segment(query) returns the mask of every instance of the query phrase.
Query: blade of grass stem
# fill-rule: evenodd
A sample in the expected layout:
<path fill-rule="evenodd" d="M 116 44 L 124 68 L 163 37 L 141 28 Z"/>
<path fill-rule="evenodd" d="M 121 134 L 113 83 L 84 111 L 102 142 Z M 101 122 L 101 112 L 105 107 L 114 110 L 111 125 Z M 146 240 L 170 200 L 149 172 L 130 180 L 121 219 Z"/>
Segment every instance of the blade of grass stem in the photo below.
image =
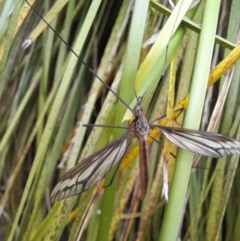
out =
<path fill-rule="evenodd" d="M 205 93 L 207 86 L 208 76 L 212 54 L 217 23 L 220 1 L 206 1 L 205 10 L 203 20 L 202 31 L 200 37 L 194 72 L 190 92 L 190 99 L 183 125 L 186 128 L 198 129 L 201 118 L 201 111 L 203 107 L 205 97 Z M 191 169 L 193 154 L 179 149 L 176 160 L 176 167 L 171 187 L 169 200 L 163 222 L 162 231 L 161 229 L 159 240 L 165 240 L 174 241 L 177 239 L 184 205 L 185 197 Z M 206 51 L 206 46 L 208 46 L 208 51 Z"/>

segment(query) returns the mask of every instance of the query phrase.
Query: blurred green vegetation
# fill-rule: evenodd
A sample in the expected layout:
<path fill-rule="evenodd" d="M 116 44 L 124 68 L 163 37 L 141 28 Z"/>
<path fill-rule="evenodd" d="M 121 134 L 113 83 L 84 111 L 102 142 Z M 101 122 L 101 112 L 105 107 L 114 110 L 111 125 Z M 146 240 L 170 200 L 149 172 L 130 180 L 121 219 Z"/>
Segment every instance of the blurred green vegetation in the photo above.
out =
<path fill-rule="evenodd" d="M 166 70 L 162 79 L 162 72 L 166 69 L 172 58 L 176 58 L 176 67 L 175 104 L 179 103 L 189 92 L 195 61 L 199 34 L 187 28 L 198 29 L 186 18 L 184 26 L 179 27 L 173 36 L 173 27 L 166 28 L 167 13 L 164 7 L 155 2 L 135 1 L 83 1 L 30 1 L 36 11 L 40 14 L 77 54 L 79 59 L 69 49 L 24 1 L 12 1 L 1 2 L 1 39 L 0 92 L 1 96 L 0 115 L 0 173 L 1 177 L 0 208 L 0 240 L 101 240 L 159 240 L 166 203 L 161 197 L 162 179 L 162 148 L 155 143 L 150 145 L 150 181 L 147 195 L 142 201 L 139 197 L 139 185 L 138 158 L 132 158 L 131 162 L 119 171 L 111 187 L 104 189 L 99 185 L 82 194 L 57 203 L 52 206 L 50 202 L 50 193 L 60 176 L 80 160 L 102 147 L 122 133 L 111 128 L 99 128 L 87 129 L 81 124 L 94 123 L 119 126 L 127 110 L 82 63 L 81 59 L 103 80 L 115 90 L 127 104 L 133 105 L 134 97 L 133 87 L 139 95 L 144 95 L 143 107 L 147 117 L 152 120 L 165 115 L 170 73 Z M 239 156 L 231 156 L 217 160 L 201 157 L 198 167 L 192 173 L 180 223 L 168 223 L 174 229 L 178 229 L 181 240 L 240 240 L 239 202 L 240 194 L 238 185 L 239 173 L 237 167 Z M 217 34 L 222 37 L 220 46 L 216 44 L 212 55 L 212 69 L 225 58 L 237 41 L 240 19 L 238 11 L 240 2 L 236 0 L 231 1 L 223 0 L 220 7 Z M 236 63 L 231 85 L 221 114 L 214 131 L 239 139 L 240 100 L 239 93 L 239 63 Z M 225 80 L 225 75 L 207 92 L 201 128 L 205 130 Z M 201 24 L 203 15 L 207 10 L 203 2 L 187 14 L 196 23 Z M 145 42 L 161 30 L 164 34 L 154 45 L 150 44 L 142 47 Z M 169 173 L 173 173 L 174 159 L 170 154 Z M 65 157 L 66 161 L 61 169 L 57 168 L 58 163 Z M 183 113 L 174 124 L 180 126 L 183 118 Z M 133 142 L 129 147 L 128 155 L 137 144 Z M 176 21 L 172 21 L 169 26 L 177 26 Z M 171 44 L 166 48 L 171 35 Z M 106 179 L 110 180 L 112 176 L 111 172 Z M 213 51 L 206 46 L 206 52 Z"/>

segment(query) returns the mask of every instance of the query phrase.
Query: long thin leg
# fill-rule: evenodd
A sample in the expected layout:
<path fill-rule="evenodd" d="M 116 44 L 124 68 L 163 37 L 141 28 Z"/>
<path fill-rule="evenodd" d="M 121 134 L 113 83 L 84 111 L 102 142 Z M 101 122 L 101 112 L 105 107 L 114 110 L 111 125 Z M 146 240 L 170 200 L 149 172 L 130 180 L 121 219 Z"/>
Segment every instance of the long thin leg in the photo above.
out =
<path fill-rule="evenodd" d="M 92 124 L 84 124 L 81 126 L 88 127 L 96 127 L 109 128 L 113 128 L 116 129 L 114 128 L 128 130 L 128 128 L 127 127 L 119 126 L 104 125 Z"/>
<path fill-rule="evenodd" d="M 114 171 L 113 176 L 111 178 L 110 182 L 102 187 L 106 188 L 109 187 L 112 185 L 112 184 L 115 177 L 120 166 L 121 162 L 119 162 L 115 170 Z"/>

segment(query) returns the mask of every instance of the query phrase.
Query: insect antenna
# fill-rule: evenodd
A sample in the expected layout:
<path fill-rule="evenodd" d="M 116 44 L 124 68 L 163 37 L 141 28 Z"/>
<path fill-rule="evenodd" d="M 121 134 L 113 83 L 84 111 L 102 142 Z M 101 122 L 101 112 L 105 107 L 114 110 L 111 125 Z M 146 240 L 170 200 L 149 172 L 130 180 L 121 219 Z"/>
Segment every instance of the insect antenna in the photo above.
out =
<path fill-rule="evenodd" d="M 107 84 L 90 68 L 78 55 L 68 44 L 60 35 L 38 12 L 28 1 L 29 0 L 25 0 L 26 2 L 33 11 L 38 15 L 40 19 L 46 23 L 46 24 L 56 35 L 66 46 L 78 59 L 89 71 L 91 73 L 106 87 L 109 91 L 111 91 L 114 96 L 128 109 L 134 114 L 135 114 L 134 110 L 114 91 L 108 84 Z M 25 45 L 24 43 L 23 46 Z"/>

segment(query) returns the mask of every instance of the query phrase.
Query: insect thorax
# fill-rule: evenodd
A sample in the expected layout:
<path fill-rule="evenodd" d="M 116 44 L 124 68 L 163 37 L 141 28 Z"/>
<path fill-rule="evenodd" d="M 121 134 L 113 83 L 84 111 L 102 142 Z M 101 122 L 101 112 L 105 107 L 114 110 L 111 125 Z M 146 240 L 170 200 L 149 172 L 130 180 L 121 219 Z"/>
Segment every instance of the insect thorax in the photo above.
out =
<path fill-rule="evenodd" d="M 148 138 L 149 130 L 149 125 L 147 119 L 142 115 L 141 115 L 137 117 L 135 121 L 135 131 L 134 133 L 137 138 L 141 141 L 142 140 L 146 140 L 147 136 Z"/>

